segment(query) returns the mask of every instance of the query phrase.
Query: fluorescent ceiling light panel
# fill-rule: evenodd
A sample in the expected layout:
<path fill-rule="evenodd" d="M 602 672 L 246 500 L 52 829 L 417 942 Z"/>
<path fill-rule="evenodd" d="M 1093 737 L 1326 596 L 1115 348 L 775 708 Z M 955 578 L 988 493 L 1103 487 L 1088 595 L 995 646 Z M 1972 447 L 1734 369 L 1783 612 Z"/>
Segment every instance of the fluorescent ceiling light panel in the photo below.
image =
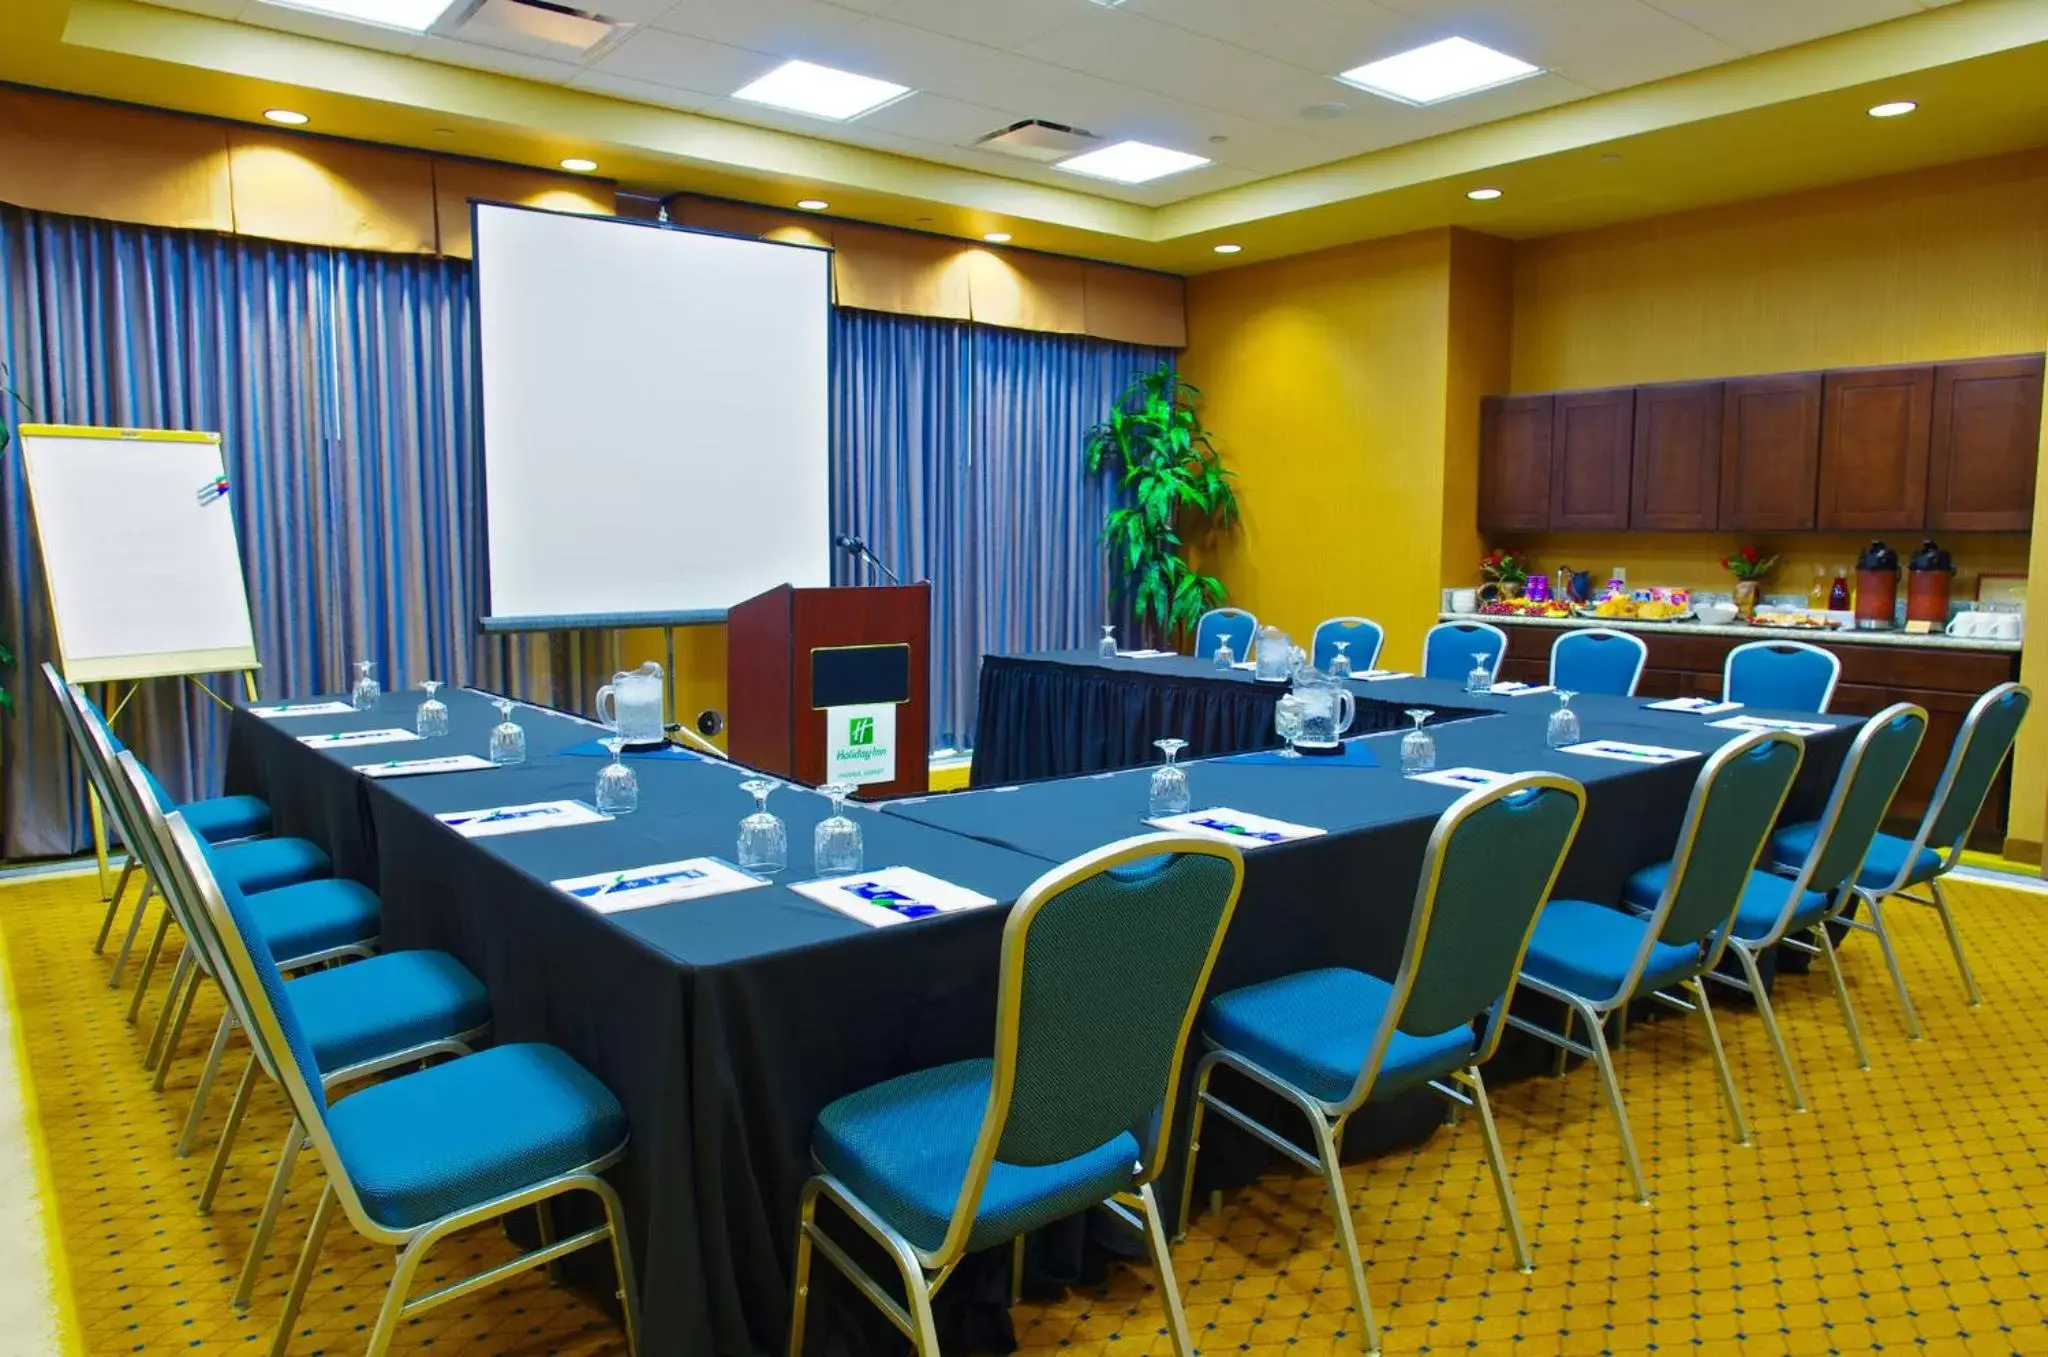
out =
<path fill-rule="evenodd" d="M 380 26 L 415 32 L 425 32 L 451 8 L 455 0 L 288 0 L 264 0 L 283 8 L 297 9 Z"/>
<path fill-rule="evenodd" d="M 733 98 L 835 121 L 851 120 L 910 93 L 909 87 L 799 60 L 791 60 L 735 92 Z"/>
<path fill-rule="evenodd" d="M 1337 77 L 1340 81 L 1393 100 L 1414 105 L 1428 105 L 1509 83 L 1540 72 L 1538 67 L 1460 37 L 1452 37 L 1347 71 Z"/>
<path fill-rule="evenodd" d="M 1139 184 L 1208 164 L 1207 158 L 1154 146 L 1140 141 L 1123 141 L 1058 162 L 1057 168 L 1076 173 L 1127 184 Z"/>

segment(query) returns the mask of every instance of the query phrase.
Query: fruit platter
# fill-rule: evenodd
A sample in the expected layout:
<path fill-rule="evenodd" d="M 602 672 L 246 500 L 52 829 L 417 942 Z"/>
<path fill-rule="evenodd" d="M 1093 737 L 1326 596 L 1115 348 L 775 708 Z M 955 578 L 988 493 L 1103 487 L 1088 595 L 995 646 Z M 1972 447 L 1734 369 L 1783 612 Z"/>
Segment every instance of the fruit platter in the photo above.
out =
<path fill-rule="evenodd" d="M 1492 599 L 1481 606 L 1479 612 L 1485 616 L 1551 619 L 1566 619 L 1572 615 L 1571 605 L 1552 599 Z"/>
<path fill-rule="evenodd" d="M 1601 620 L 1626 620 L 1642 622 L 1673 622 L 1689 620 L 1694 617 L 1690 591 L 1682 589 L 1639 589 L 1629 593 L 1611 591 L 1597 602 L 1579 607 L 1576 613 L 1583 618 Z"/>

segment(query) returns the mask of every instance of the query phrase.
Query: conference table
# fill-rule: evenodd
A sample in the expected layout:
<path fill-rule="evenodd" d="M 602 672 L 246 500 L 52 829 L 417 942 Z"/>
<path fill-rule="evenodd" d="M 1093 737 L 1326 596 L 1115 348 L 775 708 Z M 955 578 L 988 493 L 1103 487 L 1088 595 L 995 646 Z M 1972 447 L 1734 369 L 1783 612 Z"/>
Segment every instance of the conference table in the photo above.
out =
<path fill-rule="evenodd" d="M 268 799 L 278 832 L 312 837 L 383 900 L 385 947 L 446 949 L 479 975 L 492 993 L 495 1041 L 546 1041 L 563 1048 L 618 1094 L 632 1124 L 632 1147 L 617 1172 L 639 1275 L 646 1352 L 779 1353 L 786 1333 L 795 1213 L 815 1114 L 835 1098 L 892 1076 L 989 1051 L 1004 908 L 1056 862 L 1147 828 L 1147 773 L 1140 767 L 856 808 L 869 867 L 910 866 L 991 897 L 998 905 L 875 929 L 789 889 L 809 877 L 811 832 L 830 804 L 814 791 L 784 785 L 769 805 L 789 826 L 790 867 L 774 884 L 688 902 L 606 914 L 552 886 L 555 880 L 701 856 L 732 857 L 750 770 L 678 751 L 635 758 L 640 808 L 613 821 L 464 839 L 436 814 L 593 795 L 601 729 L 570 715 L 522 707 L 530 757 L 513 767 L 377 780 L 359 766 L 430 754 L 483 753 L 498 715 L 482 693 L 448 692 L 450 734 L 422 743 L 313 748 L 301 737 L 412 725 L 418 695 L 387 693 L 373 711 L 271 719 L 238 709 L 231 725 L 227 789 Z M 1324 830 L 1319 836 L 1249 852 L 1243 897 L 1212 983 L 1219 990 L 1321 965 L 1346 964 L 1386 973 L 1399 955 L 1428 831 L 1459 790 L 1402 778 L 1395 730 L 1360 738 L 1340 762 L 1252 753 L 1195 761 L 1189 769 L 1194 807 L 1228 806 Z M 1552 699 L 1469 696 L 1444 683 L 1354 684 L 1371 719 L 1416 705 L 1468 717 L 1434 727 L 1439 766 L 1566 772 L 1588 786 L 1588 813 L 1558 891 L 1612 901 L 1628 871 L 1668 854 L 1698 760 L 1643 766 L 1550 751 L 1542 736 Z M 1579 698 L 1587 736 L 1706 751 L 1735 734 L 1625 699 Z M 813 1290 L 814 1352 L 886 1350 L 894 1333 L 825 1269 Z M 1851 719 L 1820 717 L 1788 815 L 1816 812 L 1851 737 Z M 1408 1098 L 1355 1119 L 1350 1150 L 1414 1141 L 1435 1128 L 1439 1108 Z M 950 1283 L 956 1322 L 1001 1327 L 1005 1287 L 999 1261 Z M 1264 1159 L 1220 1133 L 1205 1144 L 1203 1182 L 1249 1177 Z M 1178 1134 L 1161 1202 L 1178 1202 Z M 1240 685 L 1214 670 L 1202 683 Z"/>

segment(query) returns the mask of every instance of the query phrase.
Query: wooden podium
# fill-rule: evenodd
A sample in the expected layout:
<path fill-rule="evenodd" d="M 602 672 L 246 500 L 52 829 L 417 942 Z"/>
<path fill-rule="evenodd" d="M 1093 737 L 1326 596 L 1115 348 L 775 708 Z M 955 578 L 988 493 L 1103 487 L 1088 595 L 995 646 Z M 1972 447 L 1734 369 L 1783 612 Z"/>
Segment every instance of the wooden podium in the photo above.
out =
<path fill-rule="evenodd" d="M 837 780 L 856 782 L 863 797 L 914 795 L 928 791 L 930 586 L 920 583 L 906 586 L 811 588 L 780 586 L 730 609 L 728 616 L 728 750 L 737 761 L 812 786 Z M 880 777 L 883 753 L 893 762 L 892 776 Z"/>

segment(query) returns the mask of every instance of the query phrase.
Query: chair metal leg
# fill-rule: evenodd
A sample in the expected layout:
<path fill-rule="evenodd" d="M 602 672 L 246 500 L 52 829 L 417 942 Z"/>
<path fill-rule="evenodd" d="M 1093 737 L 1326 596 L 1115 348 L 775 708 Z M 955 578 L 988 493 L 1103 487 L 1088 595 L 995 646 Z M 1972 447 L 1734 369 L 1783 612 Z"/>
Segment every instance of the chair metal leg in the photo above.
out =
<path fill-rule="evenodd" d="M 116 957 L 108 983 L 110 989 L 120 989 L 127 961 L 140 930 L 150 901 L 155 894 L 154 882 L 145 880 L 144 888 L 138 899 L 127 930 Z"/>
<path fill-rule="evenodd" d="M 1851 1000 L 1835 949 L 1824 925 L 1817 925 L 1811 931 L 1820 949 L 1836 995 L 1859 1067 L 1867 1071 L 1872 1068 L 1871 1062 Z"/>
<path fill-rule="evenodd" d="M 231 1303 L 238 1314 L 246 1312 L 249 1307 L 258 1275 L 286 1195 L 304 1134 L 301 1124 L 295 1117 L 280 1153 L 277 1167 L 251 1242 Z"/>
<path fill-rule="evenodd" d="M 1557 1046 L 1552 1076 L 1562 1079 L 1566 1072 L 1570 1053 L 1567 1046 L 1561 1044 Z M 1575 1010 L 1566 1006 L 1561 1030 L 1564 1041 L 1568 1043 L 1572 1040 L 1574 1023 L 1576 1015 Z"/>
<path fill-rule="evenodd" d="M 210 1214 L 219 1186 L 232 1153 L 232 1146 L 246 1109 L 257 1071 L 257 1059 L 252 1051 L 236 1091 L 202 1190 L 198 1205 L 200 1216 Z"/>
<path fill-rule="evenodd" d="M 1752 1143 L 1749 1130 L 1703 981 L 1696 976 L 1684 981 L 1684 988 L 1690 992 L 1704 1027 L 1734 1138 L 1738 1144 L 1746 1146 Z"/>
<path fill-rule="evenodd" d="M 1931 901 L 1941 920 L 1963 981 L 1968 1003 L 1973 1007 L 1982 1005 L 1982 996 L 1965 954 L 1953 914 L 1937 877 L 1930 882 Z"/>
<path fill-rule="evenodd" d="M 162 912 L 148 948 L 143 959 L 126 1013 L 126 1022 L 132 1026 L 137 1022 L 139 1013 L 173 919 L 168 908 Z"/>
<path fill-rule="evenodd" d="M 1639 1203 L 1648 1204 L 1650 1194 L 1634 1140 L 1601 1019 L 1588 1008 L 1580 1014 L 1584 1019 L 1601 1086 L 1618 1129 L 1625 1163 Z"/>
<path fill-rule="evenodd" d="M 1206 1056 L 1199 1064 L 1194 1087 L 1187 1152 L 1184 1159 L 1182 1187 L 1176 1242 L 1185 1242 L 1191 1224 L 1192 1200 L 1201 1138 L 1205 1121 L 1207 1089 L 1216 1064 L 1213 1056 Z"/>
<path fill-rule="evenodd" d="M 800 1211 L 793 1271 L 792 1300 L 787 1357 L 802 1357 L 807 1318 L 809 1279 L 813 1261 L 812 1230 L 814 1226 L 819 1187 L 814 1180 L 807 1180 L 800 1199 Z"/>
<path fill-rule="evenodd" d="M 1360 1249 L 1342 1175 L 1337 1144 L 1337 1132 L 1321 1115 L 1312 1115 L 1308 1118 L 1315 1135 L 1318 1156 L 1324 1176 L 1341 1252 L 1346 1265 L 1347 1279 L 1361 1323 L 1361 1344 L 1369 1357 L 1379 1357 L 1381 1350 L 1380 1334 L 1372 1308 Z"/>
<path fill-rule="evenodd" d="M 114 923 L 128 882 L 136 867 L 136 859 L 130 854 L 119 877 L 114 891 L 108 902 L 102 924 L 93 947 L 94 956 L 102 954 Z"/>
<path fill-rule="evenodd" d="M 1525 1273 L 1534 1271 L 1533 1256 L 1527 1240 L 1509 1174 L 1506 1159 L 1480 1071 L 1473 1065 L 1457 1077 L 1469 1087 L 1482 1134 L 1484 1147 L 1519 1270 Z"/>
<path fill-rule="evenodd" d="M 558 1237 L 552 1207 L 552 1199 L 543 1199 L 535 1204 L 539 1244 L 544 1247 L 552 1245 Z M 554 1259 L 544 1265 L 550 1286 L 561 1286 L 563 1277 L 560 1259 Z"/>
<path fill-rule="evenodd" d="M 287 1348 L 307 1289 L 317 1265 L 318 1257 L 337 1202 L 337 1196 L 332 1182 L 324 1183 L 322 1193 L 315 1210 L 301 1257 L 288 1290 L 268 1357 L 281 1357 Z"/>
<path fill-rule="evenodd" d="M 628 1357 L 637 1357 L 639 1340 L 638 1329 L 638 1291 L 631 1246 L 626 1234 L 626 1225 L 623 1208 L 615 1190 L 602 1179 L 598 1179 L 593 1189 L 603 1204 L 610 1230 L 613 1260 L 619 1283 L 618 1297 L 621 1307 L 622 1324 L 626 1340 Z"/>
<path fill-rule="evenodd" d="M 1157 1286 L 1164 1304 L 1175 1357 L 1194 1357 L 1194 1350 L 1188 1329 L 1181 1294 L 1171 1262 L 1169 1241 L 1156 1199 L 1149 1183 L 1138 1189 L 1144 1208 L 1146 1235 L 1157 1277 Z M 1018 1255 L 1021 1277 L 1022 1239 L 1020 1235 Z"/>
<path fill-rule="evenodd" d="M 178 961 L 173 970 L 171 980 L 145 1050 L 143 1066 L 146 1072 L 157 1069 L 164 1040 L 188 980 L 195 969 L 193 948 L 187 947 L 181 951 Z M 152 1085 L 156 1091 L 161 1091 L 161 1082 Z"/>
<path fill-rule="evenodd" d="M 1026 1236 L 1021 1234 L 1013 1238 L 1010 1265 L 1010 1305 L 1014 1307 L 1022 1303 L 1025 1260 Z"/>
<path fill-rule="evenodd" d="M 399 1251 L 394 1271 L 371 1333 L 366 1351 L 366 1357 L 383 1357 L 389 1350 L 399 1323 L 403 1317 L 404 1305 L 420 1265 L 431 1246 L 431 1237 L 422 1234 Z"/>
<path fill-rule="evenodd" d="M 174 1153 L 177 1158 L 187 1158 L 195 1140 L 215 1078 L 223 1062 L 226 1046 L 235 1023 L 231 1013 L 226 1013 L 222 1017 L 206 1063 L 194 1092 L 191 1106 Z"/>
<path fill-rule="evenodd" d="M 1793 1061 L 1757 964 L 1748 949 L 1739 945 L 1733 945 L 1727 950 L 1737 957 L 1745 973 L 1748 989 L 1757 1007 L 1786 1083 L 1792 1108 L 1796 1113 L 1808 1110 Z"/>
<path fill-rule="evenodd" d="M 1903 1012 L 1905 1025 L 1909 1040 L 1918 1041 L 1925 1037 L 1888 929 L 1884 922 L 1881 904 L 1876 895 L 1859 893 L 1867 908 L 1872 929 L 1879 941 L 1882 953 L 1893 980 Z"/>
<path fill-rule="evenodd" d="M 159 1054 L 153 1082 L 153 1091 L 161 1093 L 165 1087 L 170 1067 L 176 1054 L 200 986 L 200 976 L 195 969 L 186 986 L 165 1044 Z"/>

